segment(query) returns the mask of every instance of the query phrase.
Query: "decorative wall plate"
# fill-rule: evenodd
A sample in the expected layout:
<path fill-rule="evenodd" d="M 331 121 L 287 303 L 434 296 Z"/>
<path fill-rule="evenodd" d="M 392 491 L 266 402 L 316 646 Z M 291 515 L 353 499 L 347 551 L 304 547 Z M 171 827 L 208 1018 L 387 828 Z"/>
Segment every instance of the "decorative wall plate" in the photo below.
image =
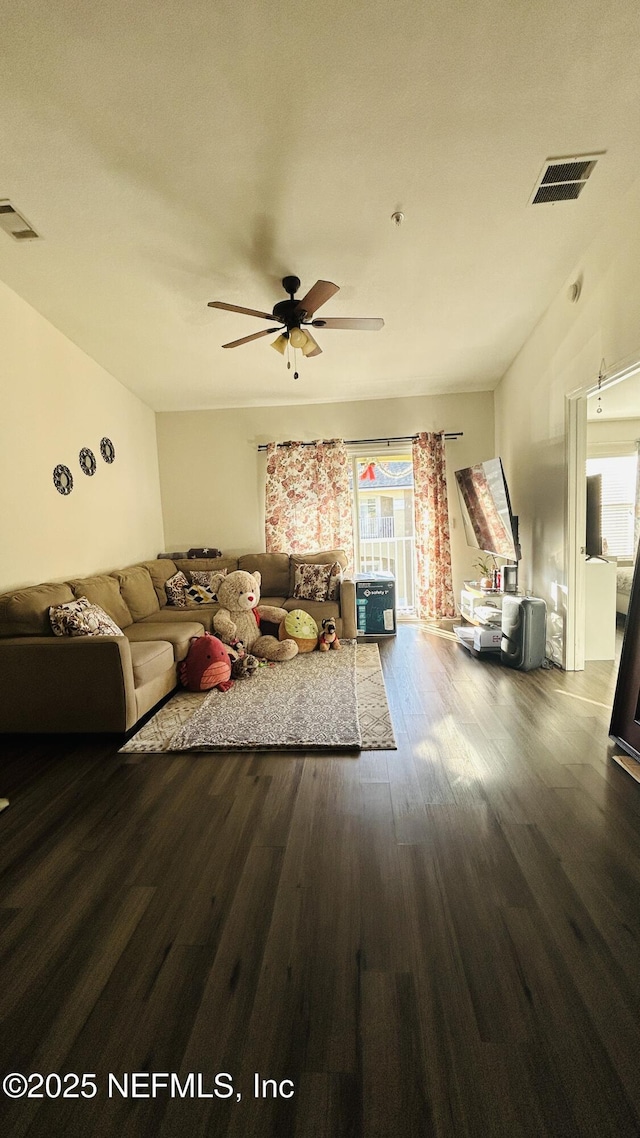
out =
<path fill-rule="evenodd" d="M 113 463 L 115 456 L 115 448 L 113 443 L 109 438 L 105 437 L 101 439 L 100 446 L 100 452 L 104 461 L 109 464 Z"/>
<path fill-rule="evenodd" d="M 73 477 L 69 468 L 66 465 L 60 464 L 54 468 L 53 475 L 54 486 L 60 494 L 65 495 L 70 494 L 73 488 Z"/>
<path fill-rule="evenodd" d="M 95 473 L 97 465 L 94 453 L 88 447 L 83 447 L 79 453 L 79 460 L 82 471 L 88 476 L 93 476 Z"/>

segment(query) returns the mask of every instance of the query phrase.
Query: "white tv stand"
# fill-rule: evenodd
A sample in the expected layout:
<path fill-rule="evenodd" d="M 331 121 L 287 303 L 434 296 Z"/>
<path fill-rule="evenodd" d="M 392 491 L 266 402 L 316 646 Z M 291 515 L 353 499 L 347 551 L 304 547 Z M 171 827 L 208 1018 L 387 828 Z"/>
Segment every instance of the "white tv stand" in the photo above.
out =
<path fill-rule="evenodd" d="M 491 623 L 490 618 L 481 610 L 495 609 L 497 614 L 501 612 L 503 599 L 506 593 L 498 590 L 482 590 L 476 582 L 466 580 L 460 594 L 460 614 L 469 623 L 477 625 L 487 625 Z"/>
<path fill-rule="evenodd" d="M 477 582 L 465 581 L 461 591 L 459 604 L 461 616 L 466 623 L 453 629 L 460 643 L 474 654 L 499 653 L 501 641 L 501 614 L 503 598 L 507 594 L 499 590 L 482 590 Z"/>

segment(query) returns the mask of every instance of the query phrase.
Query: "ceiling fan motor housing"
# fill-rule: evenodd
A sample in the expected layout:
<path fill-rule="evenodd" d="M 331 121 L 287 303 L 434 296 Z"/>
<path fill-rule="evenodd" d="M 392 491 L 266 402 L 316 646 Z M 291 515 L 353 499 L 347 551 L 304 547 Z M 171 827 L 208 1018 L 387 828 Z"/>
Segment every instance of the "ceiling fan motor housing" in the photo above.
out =
<path fill-rule="evenodd" d="M 299 327 L 306 314 L 303 309 L 299 309 L 299 301 L 293 299 L 277 302 L 272 311 L 273 317 L 285 325 L 289 330 L 294 327 Z"/>

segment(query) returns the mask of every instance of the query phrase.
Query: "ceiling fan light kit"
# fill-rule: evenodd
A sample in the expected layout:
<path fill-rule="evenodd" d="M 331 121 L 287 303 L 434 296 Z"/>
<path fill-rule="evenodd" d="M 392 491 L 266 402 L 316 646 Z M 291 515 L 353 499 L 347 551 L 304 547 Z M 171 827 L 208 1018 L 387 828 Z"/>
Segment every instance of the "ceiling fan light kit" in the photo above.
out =
<path fill-rule="evenodd" d="M 284 355 L 285 352 L 288 345 L 288 339 L 286 335 L 280 334 L 275 341 L 271 342 L 271 346 L 281 354 Z"/>
<path fill-rule="evenodd" d="M 271 313 L 218 301 L 210 301 L 207 306 L 252 316 L 270 321 L 276 320 L 279 325 L 221 345 L 225 348 L 233 348 L 279 331 L 278 337 L 270 345 L 284 356 L 289 347 L 301 351 L 306 358 L 321 354 L 322 350 L 307 328 L 318 328 L 373 331 L 381 329 L 385 324 L 382 318 L 313 318 L 316 311 L 340 290 L 338 286 L 328 281 L 318 280 L 300 301 L 294 297 L 301 284 L 299 277 L 290 275 L 282 278 L 282 285 L 289 298 L 275 304 Z M 293 378 L 298 378 L 297 369 Z M 291 366 L 289 359 L 287 365 Z"/>

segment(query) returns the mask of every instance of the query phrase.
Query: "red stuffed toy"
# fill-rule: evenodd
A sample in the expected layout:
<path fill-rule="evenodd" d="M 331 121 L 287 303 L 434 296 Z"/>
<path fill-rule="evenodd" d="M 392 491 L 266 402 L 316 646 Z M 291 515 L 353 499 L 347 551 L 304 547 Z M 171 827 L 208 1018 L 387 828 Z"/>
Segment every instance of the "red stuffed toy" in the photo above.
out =
<path fill-rule="evenodd" d="M 181 663 L 179 671 L 182 685 L 190 691 L 206 691 L 216 687 L 222 691 L 227 691 L 235 684 L 231 677 L 231 661 L 225 645 L 217 637 L 206 634 L 192 639 L 186 659 Z"/>

